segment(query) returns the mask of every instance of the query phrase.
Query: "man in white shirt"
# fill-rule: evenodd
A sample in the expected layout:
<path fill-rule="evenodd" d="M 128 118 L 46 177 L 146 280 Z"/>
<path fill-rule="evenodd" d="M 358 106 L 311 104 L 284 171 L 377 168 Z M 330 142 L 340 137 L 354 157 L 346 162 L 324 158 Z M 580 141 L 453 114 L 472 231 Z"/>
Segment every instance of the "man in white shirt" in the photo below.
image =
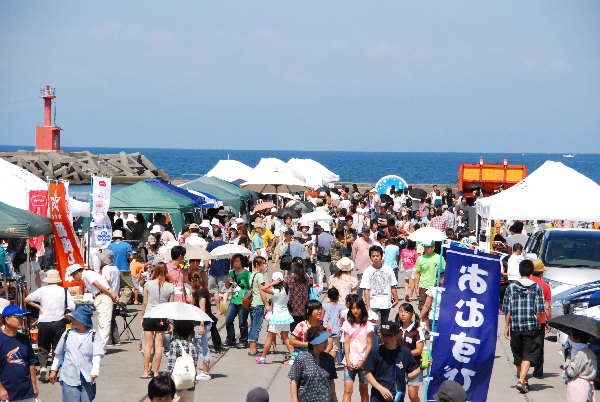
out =
<path fill-rule="evenodd" d="M 370 246 L 369 253 L 372 263 L 364 272 L 361 279 L 360 288 L 364 290 L 364 298 L 367 309 L 377 313 L 381 322 L 388 321 L 391 308 L 394 308 L 398 303 L 398 297 L 396 288 L 397 280 L 392 268 L 388 266 L 382 266 L 383 252 L 382 248 L 378 246 Z"/>
<path fill-rule="evenodd" d="M 75 281 L 79 281 L 83 280 L 88 290 L 93 294 L 95 307 L 98 313 L 98 331 L 105 351 L 108 344 L 110 333 L 110 327 L 113 309 L 113 302 L 118 304 L 120 300 L 119 296 L 113 291 L 105 277 L 102 275 L 90 270 L 85 270 L 80 264 L 74 264 L 66 268 L 67 275 L 71 275 Z"/>
<path fill-rule="evenodd" d="M 189 227 L 190 231 L 190 235 L 186 240 L 186 245 L 188 245 L 200 247 L 206 249 L 207 243 L 204 239 L 200 237 L 200 226 L 196 223 L 192 223 Z"/>
<path fill-rule="evenodd" d="M 30 250 L 30 263 L 24 262 L 19 265 L 19 271 L 20 275 L 24 276 L 28 282 L 28 289 L 30 293 L 36 290 L 42 286 L 41 278 L 40 276 L 41 272 L 41 268 L 36 257 L 37 249 L 33 247 Z M 27 271 L 29 267 L 29 278 L 27 278 Z"/>
<path fill-rule="evenodd" d="M 520 262 L 524 260 L 524 258 L 522 255 L 523 246 L 517 242 L 513 247 L 513 253 L 508 260 L 507 274 L 509 282 L 519 280 L 521 277 L 519 269 Z"/>
<path fill-rule="evenodd" d="M 101 270 L 102 274 L 106 279 L 113 292 L 118 295 L 120 290 L 120 273 L 118 268 L 113 263 L 114 254 L 110 249 L 105 249 L 96 254 L 101 262 Z M 108 346 L 114 345 L 119 346 L 121 345 L 119 332 L 116 321 L 116 317 L 119 312 L 118 309 L 118 304 L 114 304 L 111 316 L 111 328 Z"/>

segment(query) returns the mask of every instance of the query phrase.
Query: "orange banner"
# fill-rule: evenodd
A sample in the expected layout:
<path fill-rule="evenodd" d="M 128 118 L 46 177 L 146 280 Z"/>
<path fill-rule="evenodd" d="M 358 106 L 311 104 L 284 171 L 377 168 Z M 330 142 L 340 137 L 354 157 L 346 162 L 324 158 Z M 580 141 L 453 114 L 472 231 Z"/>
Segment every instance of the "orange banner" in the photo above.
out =
<path fill-rule="evenodd" d="M 83 281 L 74 281 L 70 275 L 66 276 L 66 268 L 73 264 L 80 264 L 83 268 L 84 262 L 79 249 L 70 217 L 70 213 L 67 198 L 67 191 L 64 183 L 50 183 L 48 192 L 49 196 L 51 211 L 51 218 L 55 243 L 55 251 L 58 268 L 57 268 L 63 281 L 63 287 L 78 286 L 84 286 Z"/>

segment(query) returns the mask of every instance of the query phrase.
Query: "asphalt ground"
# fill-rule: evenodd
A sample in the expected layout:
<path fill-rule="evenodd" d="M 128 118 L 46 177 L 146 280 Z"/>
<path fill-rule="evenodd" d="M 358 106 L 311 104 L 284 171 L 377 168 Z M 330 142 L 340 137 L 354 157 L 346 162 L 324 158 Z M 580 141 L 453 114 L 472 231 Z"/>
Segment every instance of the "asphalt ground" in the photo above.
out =
<path fill-rule="evenodd" d="M 254 358 L 247 355 L 248 349 L 230 349 L 221 355 L 215 353 L 209 340 L 212 353 L 211 372 L 212 380 L 197 382 L 194 401 L 244 401 L 248 391 L 259 386 L 268 389 L 272 401 L 290 401 L 290 382 L 287 377 L 290 367 L 284 364 L 284 354 L 268 355 L 267 360 L 268 364 L 257 365 Z M 524 396 L 515 389 L 517 380 L 515 367 L 512 363 L 509 341 L 503 337 L 504 316 L 499 316 L 498 337 L 493 370 L 487 400 L 493 402 L 527 401 L 536 402 L 555 402 L 566 401 L 566 387 L 561 377 L 563 358 L 559 353 L 561 347 L 555 342 L 556 336 L 549 335 L 545 343 L 544 380 L 530 379 L 530 392 Z M 102 361 L 100 376 L 97 381 L 97 395 L 95 401 L 102 402 L 139 401 L 147 394 L 148 380 L 140 379 L 143 371 L 142 355 L 139 351 L 139 339 L 142 331 L 140 325 L 141 306 L 130 306 L 132 312 L 140 312 L 131 325 L 137 340 L 122 339 L 123 345 L 119 347 L 109 347 L 107 354 Z M 40 384 L 38 381 L 39 397 L 42 402 L 61 400 L 61 384 Z M 341 402 L 343 394 L 343 367 L 337 366 L 338 378 L 335 382 L 338 399 Z M 223 340 L 225 339 L 225 316 L 217 316 L 218 320 L 217 324 Z M 259 351 L 266 337 L 267 322 L 264 322 L 259 340 Z M 353 401 L 360 401 L 357 381 L 354 386 Z M 280 352 L 286 350 L 278 338 L 278 348 Z M 167 361 L 166 357 L 162 359 L 161 370 L 166 368 Z M 420 387 L 420 398 L 424 402 L 424 387 Z M 404 289 L 398 289 L 399 297 L 404 298 Z M 119 329 L 122 329 L 122 319 L 118 318 Z M 394 309 L 391 316 L 395 317 L 398 309 Z M 269 273 L 273 272 L 270 266 Z"/>

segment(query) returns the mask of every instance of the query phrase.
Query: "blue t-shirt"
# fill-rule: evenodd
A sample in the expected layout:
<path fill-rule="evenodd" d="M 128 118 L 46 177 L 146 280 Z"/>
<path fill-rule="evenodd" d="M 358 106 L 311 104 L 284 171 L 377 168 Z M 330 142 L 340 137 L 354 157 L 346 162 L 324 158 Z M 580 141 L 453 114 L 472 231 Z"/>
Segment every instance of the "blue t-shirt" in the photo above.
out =
<path fill-rule="evenodd" d="M 398 266 L 398 255 L 400 251 L 399 247 L 395 245 L 388 245 L 385 249 L 384 256 L 383 265 L 389 266 L 394 269 L 399 267 Z"/>
<path fill-rule="evenodd" d="M 264 245 L 262 237 L 257 233 L 255 233 L 252 239 L 252 250 L 254 253 L 258 249 L 264 248 Z"/>
<path fill-rule="evenodd" d="M 127 242 L 121 241 L 116 241 L 112 243 L 106 248 L 114 252 L 113 264 L 122 272 L 130 272 L 128 256 L 132 254 L 132 250 L 130 246 Z"/>
<path fill-rule="evenodd" d="M 377 382 L 387 389 L 395 396 L 398 391 L 402 391 L 403 397 L 399 400 L 403 401 L 406 389 L 405 374 L 410 373 L 419 368 L 419 366 L 408 348 L 398 346 L 394 349 L 390 350 L 383 345 L 378 346 L 373 344 L 371 351 L 363 367 L 368 372 L 372 373 Z M 370 402 L 384 402 L 385 400 L 381 394 L 377 389 L 372 388 Z"/>
<path fill-rule="evenodd" d="M 209 271 L 209 275 L 216 276 L 225 276 L 229 274 L 230 264 L 229 259 L 221 259 L 219 260 L 211 260 Z M 217 241 L 212 241 L 207 245 L 206 250 L 210 252 L 220 246 L 228 244 L 221 240 Z"/>
<path fill-rule="evenodd" d="M 19 333 L 14 337 L 12 337 L 0 332 L 0 381 L 5 389 L 7 390 L 10 401 L 17 400 L 21 400 L 31 398 L 35 398 L 30 372 L 30 366 L 34 366 L 38 361 L 32 348 L 31 343 L 26 335 Z"/>
<path fill-rule="evenodd" d="M 340 336 L 340 326 L 341 328 L 340 319 L 340 315 L 341 311 L 345 309 L 345 305 L 341 304 L 334 305 L 329 303 L 323 303 L 323 308 L 325 312 L 323 321 L 328 323 L 332 330 L 335 335 L 333 336 Z"/>

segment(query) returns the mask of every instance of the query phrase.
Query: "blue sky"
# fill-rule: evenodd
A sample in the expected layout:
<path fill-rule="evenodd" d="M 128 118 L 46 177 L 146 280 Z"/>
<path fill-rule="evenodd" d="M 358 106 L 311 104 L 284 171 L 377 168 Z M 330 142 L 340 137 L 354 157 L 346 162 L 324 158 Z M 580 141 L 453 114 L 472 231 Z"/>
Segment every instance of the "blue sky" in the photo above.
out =
<path fill-rule="evenodd" d="M 0 1 L 0 145 L 34 145 L 35 126 L 43 124 L 43 101 L 37 97 L 41 88 L 48 83 L 57 91 L 57 122 L 62 128 L 62 146 L 246 149 L 275 149 L 365 151 L 600 152 L 600 2 L 502 1 L 355 2 L 351 1 L 253 2 L 142 1 L 94 2 L 66 1 L 46 2 Z"/>

